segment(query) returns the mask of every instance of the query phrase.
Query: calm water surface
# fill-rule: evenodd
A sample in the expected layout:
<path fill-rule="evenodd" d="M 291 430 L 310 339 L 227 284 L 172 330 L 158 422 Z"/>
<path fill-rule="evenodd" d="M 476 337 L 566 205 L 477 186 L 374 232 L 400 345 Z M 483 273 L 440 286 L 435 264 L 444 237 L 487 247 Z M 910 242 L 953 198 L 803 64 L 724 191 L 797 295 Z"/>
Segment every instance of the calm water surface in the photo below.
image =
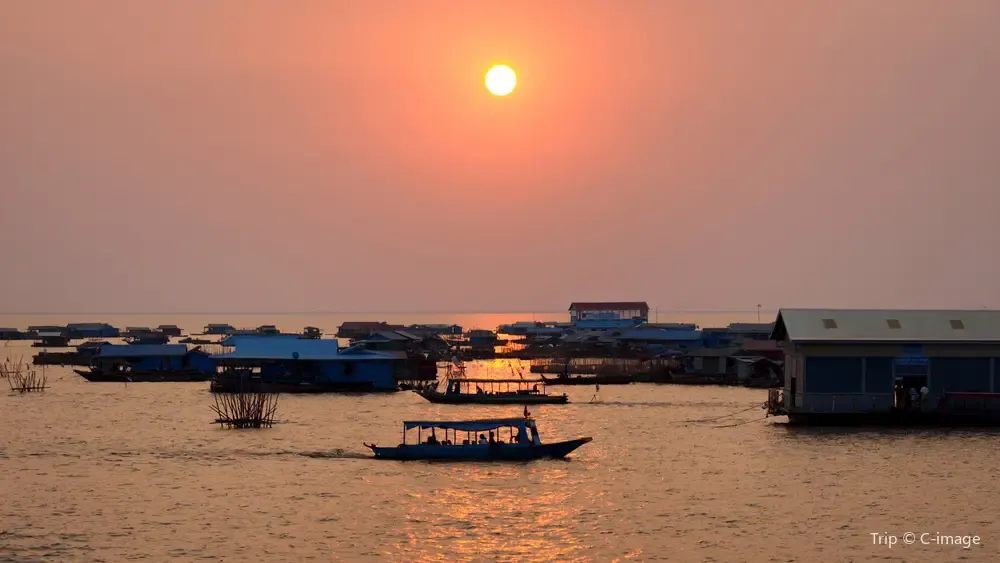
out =
<path fill-rule="evenodd" d="M 398 444 L 402 419 L 451 419 L 517 415 L 521 408 L 431 405 L 412 393 L 360 396 L 282 396 L 279 406 L 280 425 L 264 430 L 225 430 L 213 425 L 207 384 L 91 384 L 64 368 L 49 368 L 50 391 L 34 395 L 0 394 L 0 560 L 17 561 L 524 561 L 824 562 L 829 561 L 1000 561 L 998 434 L 980 431 L 798 431 L 761 419 L 764 390 L 639 384 L 593 388 L 567 388 L 572 405 L 533 407 L 544 439 L 595 437 L 568 460 L 513 464 L 396 462 L 368 460 L 361 441 Z M 982 547 L 873 545 L 872 532 L 902 535 L 907 532 L 980 535 Z M 479 364 L 471 375 L 505 375 L 507 364 Z"/>

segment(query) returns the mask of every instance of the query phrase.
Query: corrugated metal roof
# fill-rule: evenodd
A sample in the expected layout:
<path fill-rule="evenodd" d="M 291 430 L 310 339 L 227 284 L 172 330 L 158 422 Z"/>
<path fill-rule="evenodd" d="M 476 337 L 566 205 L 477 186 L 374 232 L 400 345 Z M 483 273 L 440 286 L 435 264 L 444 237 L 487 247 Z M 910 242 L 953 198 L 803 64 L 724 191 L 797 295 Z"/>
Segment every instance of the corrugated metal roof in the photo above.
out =
<path fill-rule="evenodd" d="M 109 345 L 101 346 L 99 356 L 105 358 L 127 358 L 181 356 L 185 355 L 188 351 L 187 346 L 183 344 L 143 345 L 139 344 L 135 345 Z"/>
<path fill-rule="evenodd" d="M 337 341 L 333 339 L 309 339 L 266 337 L 251 337 L 239 340 L 234 351 L 213 356 L 220 359 L 273 360 L 325 360 L 348 359 L 379 360 L 394 360 L 394 356 L 375 352 L 343 354 L 339 351 Z"/>
<path fill-rule="evenodd" d="M 770 338 L 774 340 L 783 340 L 786 335 L 793 341 L 832 342 L 836 341 L 913 342 L 1000 342 L 1000 310 L 923 310 L 829 309 L 781 309 Z"/>

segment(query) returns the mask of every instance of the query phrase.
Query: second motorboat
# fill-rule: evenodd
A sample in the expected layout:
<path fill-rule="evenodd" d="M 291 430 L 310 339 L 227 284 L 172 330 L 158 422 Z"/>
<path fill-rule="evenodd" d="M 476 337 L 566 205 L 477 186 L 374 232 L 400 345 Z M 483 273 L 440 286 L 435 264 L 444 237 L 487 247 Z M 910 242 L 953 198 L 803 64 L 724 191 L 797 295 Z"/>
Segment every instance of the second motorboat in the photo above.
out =
<path fill-rule="evenodd" d="M 545 392 L 545 381 L 540 379 L 477 379 L 451 378 L 447 380 L 446 390 L 442 392 L 434 386 L 415 390 L 420 396 L 433 403 L 456 404 L 522 404 L 526 405 L 543 404 L 568 404 L 568 395 L 551 395 Z"/>

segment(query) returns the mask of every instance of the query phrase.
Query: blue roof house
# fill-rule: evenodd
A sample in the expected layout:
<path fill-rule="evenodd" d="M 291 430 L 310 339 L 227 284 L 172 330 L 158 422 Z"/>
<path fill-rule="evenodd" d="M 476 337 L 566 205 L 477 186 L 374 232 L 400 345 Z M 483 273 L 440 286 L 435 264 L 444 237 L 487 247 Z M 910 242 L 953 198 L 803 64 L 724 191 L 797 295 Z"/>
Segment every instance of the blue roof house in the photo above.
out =
<path fill-rule="evenodd" d="M 637 329 L 622 332 L 616 339 L 625 344 L 652 346 L 671 348 L 688 348 L 699 347 L 703 345 L 702 331 L 694 330 Z"/>
<path fill-rule="evenodd" d="M 213 356 L 225 371 L 218 377 L 219 390 L 229 390 L 222 385 L 233 378 L 250 378 L 253 384 L 285 392 L 359 391 L 389 391 L 397 389 L 396 373 L 407 360 L 404 355 L 366 350 L 360 345 L 341 350 L 336 339 L 307 339 L 272 337 L 229 338 L 234 350 Z"/>

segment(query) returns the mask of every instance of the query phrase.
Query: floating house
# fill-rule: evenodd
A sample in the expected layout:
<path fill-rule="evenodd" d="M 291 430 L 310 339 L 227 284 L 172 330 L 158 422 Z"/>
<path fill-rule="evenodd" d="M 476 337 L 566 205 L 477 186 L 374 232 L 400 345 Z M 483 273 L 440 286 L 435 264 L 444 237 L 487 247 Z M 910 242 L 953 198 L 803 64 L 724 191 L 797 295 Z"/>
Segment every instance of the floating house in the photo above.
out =
<path fill-rule="evenodd" d="M 771 390 L 767 404 L 769 413 L 788 416 L 791 422 L 817 423 L 896 422 L 900 421 L 959 420 L 995 423 L 1000 419 L 1000 311 L 974 310 L 876 310 L 782 309 L 778 314 L 771 339 L 781 342 L 785 357 L 783 388 Z"/>
<path fill-rule="evenodd" d="M 711 347 L 727 347 L 741 344 L 748 340 L 760 340 L 765 341 L 769 339 L 775 323 L 732 323 L 726 327 L 702 328 L 705 345 Z"/>
<path fill-rule="evenodd" d="M 648 322 L 649 312 L 649 305 L 644 302 L 574 302 L 569 306 L 570 319 L 573 324 L 577 324 L 581 321 L 600 320 L 607 321 L 611 320 L 618 321 L 636 321 L 640 323 Z"/>
<path fill-rule="evenodd" d="M 567 326 L 560 326 L 561 323 L 553 322 L 520 321 L 512 323 L 501 325 L 497 327 L 497 333 L 507 335 L 522 335 L 526 336 L 551 335 L 559 335 L 566 331 Z"/>
<path fill-rule="evenodd" d="M 716 348 L 712 347 L 699 347 L 688 350 L 684 353 L 686 373 L 695 375 L 724 378 L 728 377 L 736 379 L 736 361 L 730 358 L 739 351 L 737 347 Z"/>
<path fill-rule="evenodd" d="M 232 334 L 235 330 L 233 326 L 228 324 L 214 323 L 210 323 L 204 327 L 203 334 L 208 335 L 225 335 Z"/>
<path fill-rule="evenodd" d="M 774 327 L 774 323 L 731 323 L 727 328 L 728 333 L 737 341 L 754 340 L 766 341 L 769 340 Z"/>
<path fill-rule="evenodd" d="M 379 332 L 388 332 L 406 329 L 401 325 L 393 325 L 380 321 L 373 322 L 363 321 L 347 321 L 340 325 L 335 336 L 338 338 L 353 339 L 364 338 L 372 334 Z"/>
<path fill-rule="evenodd" d="M 57 332 L 41 332 L 37 333 L 37 339 L 40 341 L 35 343 L 31 346 L 38 347 L 69 347 L 70 339 L 65 332 L 59 331 Z"/>
<path fill-rule="evenodd" d="M 491 348 L 497 344 L 498 338 L 497 333 L 493 331 L 482 329 L 474 329 L 467 332 L 466 335 L 469 345 L 473 347 L 487 347 Z"/>
<path fill-rule="evenodd" d="M 405 328 L 410 331 L 419 332 L 427 334 L 448 335 L 460 335 L 464 332 L 461 326 L 453 324 L 415 324 Z"/>
<path fill-rule="evenodd" d="M 420 378 L 415 362 L 402 353 L 371 351 L 359 345 L 340 350 L 336 340 L 275 337 L 232 337 L 228 342 L 234 349 L 214 356 L 219 366 L 219 373 L 212 389 L 218 392 L 232 392 L 244 389 L 258 389 L 276 392 L 309 393 L 337 391 L 395 391 L 401 381 L 412 381 Z"/>
<path fill-rule="evenodd" d="M 157 327 L 157 331 L 162 333 L 170 337 L 182 337 L 182 329 L 176 325 L 170 324 L 162 324 Z"/>
<path fill-rule="evenodd" d="M 374 351 L 405 351 L 412 348 L 415 345 L 423 341 L 423 337 L 414 334 L 406 331 L 385 331 L 372 334 L 360 340 L 355 341 L 356 344 L 361 344 L 366 349 Z"/>
<path fill-rule="evenodd" d="M 66 326 L 66 334 L 71 339 L 100 338 L 115 338 L 120 336 L 120 330 L 106 323 L 101 323 L 93 322 L 91 323 L 71 323 Z"/>
<path fill-rule="evenodd" d="M 144 327 L 131 327 L 123 333 L 123 337 L 128 344 L 133 345 L 147 345 L 168 344 L 170 337 L 166 334 L 159 331 L 154 331 Z"/>
<path fill-rule="evenodd" d="M 0 340 L 20 340 L 24 338 L 24 334 L 17 329 L 13 328 L 0 328 Z"/>
<path fill-rule="evenodd" d="M 662 348 L 683 349 L 703 346 L 702 332 L 695 330 L 672 330 L 639 328 L 622 332 L 617 338 L 620 343 L 634 347 L 651 348 Z"/>
<path fill-rule="evenodd" d="M 48 325 L 30 325 L 25 333 L 26 337 L 30 339 L 40 339 L 42 334 L 50 334 L 66 335 L 66 326 Z"/>
<path fill-rule="evenodd" d="M 185 344 L 138 344 L 118 345 L 104 344 L 92 358 L 90 370 L 74 370 L 89 381 L 97 382 L 182 381 L 205 381 L 215 374 L 215 362 L 210 355 L 196 348 L 189 350 Z"/>

